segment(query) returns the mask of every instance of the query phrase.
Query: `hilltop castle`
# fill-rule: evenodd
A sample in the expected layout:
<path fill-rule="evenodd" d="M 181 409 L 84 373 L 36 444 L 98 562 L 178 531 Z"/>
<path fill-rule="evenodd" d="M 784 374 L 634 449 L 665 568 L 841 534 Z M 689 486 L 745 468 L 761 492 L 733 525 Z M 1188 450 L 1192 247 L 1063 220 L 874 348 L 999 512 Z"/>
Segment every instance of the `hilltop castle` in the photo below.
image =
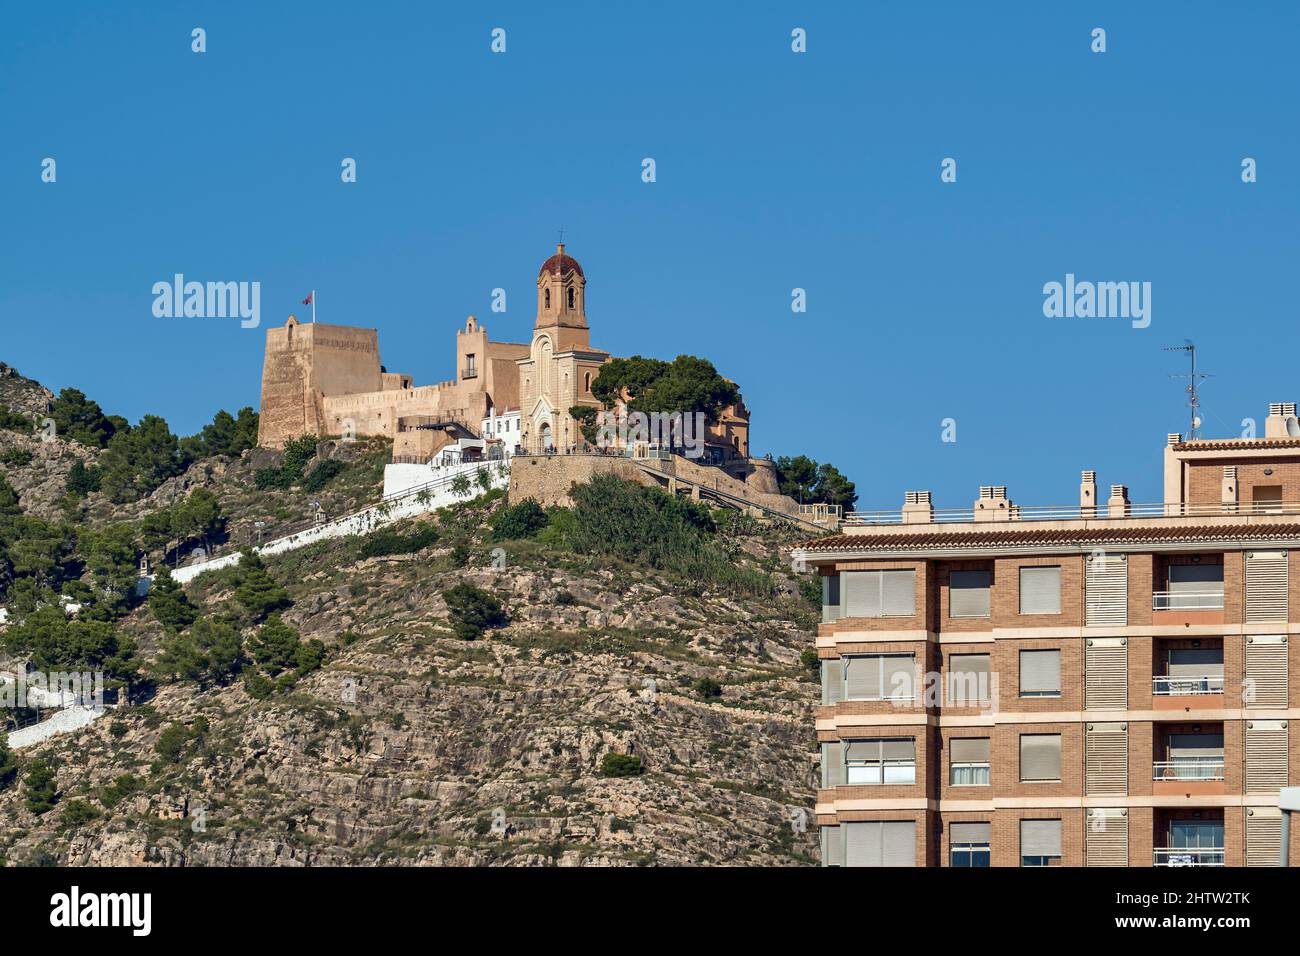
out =
<path fill-rule="evenodd" d="M 376 329 L 300 322 L 292 315 L 282 327 L 267 329 L 262 385 L 259 446 L 282 447 L 287 440 L 304 434 L 391 437 L 394 461 L 427 461 L 460 439 L 482 439 L 499 454 L 580 451 L 587 445 L 569 410 L 576 406 L 602 407 L 590 389 L 610 353 L 591 347 L 585 307 L 586 278 L 582 266 L 560 245 L 538 270 L 535 326 L 529 343 L 495 342 L 472 314 L 456 333 L 456 379 L 415 387 L 409 375 L 388 372 L 380 363 Z M 749 414 L 742 400 L 724 410 L 705 436 L 708 459 L 742 480 L 755 469 L 749 463 Z"/>

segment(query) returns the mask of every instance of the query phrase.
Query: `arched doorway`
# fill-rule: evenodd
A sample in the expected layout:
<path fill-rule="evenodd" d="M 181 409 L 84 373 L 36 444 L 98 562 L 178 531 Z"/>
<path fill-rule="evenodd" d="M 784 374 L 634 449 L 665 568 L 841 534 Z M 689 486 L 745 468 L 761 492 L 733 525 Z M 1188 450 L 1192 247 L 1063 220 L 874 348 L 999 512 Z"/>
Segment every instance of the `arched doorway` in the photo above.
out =
<path fill-rule="evenodd" d="M 544 453 L 551 451 L 554 447 L 552 430 L 549 423 L 543 423 L 540 428 L 540 432 L 542 443 L 542 449 Z"/>

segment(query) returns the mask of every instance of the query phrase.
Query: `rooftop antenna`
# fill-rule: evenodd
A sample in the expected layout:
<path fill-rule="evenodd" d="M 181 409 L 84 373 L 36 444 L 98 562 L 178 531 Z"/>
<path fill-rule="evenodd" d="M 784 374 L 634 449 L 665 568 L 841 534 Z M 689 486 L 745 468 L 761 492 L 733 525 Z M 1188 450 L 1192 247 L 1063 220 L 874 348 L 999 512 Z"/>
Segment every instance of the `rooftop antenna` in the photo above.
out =
<path fill-rule="evenodd" d="M 1188 352 L 1190 363 L 1190 370 L 1187 374 L 1170 375 L 1171 378 L 1186 379 L 1185 391 L 1188 395 L 1188 407 L 1190 411 L 1190 427 L 1187 438 L 1188 441 L 1197 440 L 1199 436 L 1198 432 L 1201 424 L 1199 409 L 1198 383 L 1210 377 L 1209 374 L 1197 372 L 1196 347 L 1192 341 L 1188 339 L 1183 346 L 1164 347 L 1164 351 Z"/>

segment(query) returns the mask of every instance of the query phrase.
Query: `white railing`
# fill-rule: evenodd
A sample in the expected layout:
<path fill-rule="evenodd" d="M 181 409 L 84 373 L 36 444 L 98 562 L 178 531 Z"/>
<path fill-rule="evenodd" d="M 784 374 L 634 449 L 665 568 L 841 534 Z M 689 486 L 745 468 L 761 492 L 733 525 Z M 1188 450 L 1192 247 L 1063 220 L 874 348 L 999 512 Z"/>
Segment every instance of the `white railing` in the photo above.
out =
<path fill-rule="evenodd" d="M 1224 866 L 1224 848 L 1153 848 L 1153 865 L 1159 867 L 1204 866 Z"/>
<path fill-rule="evenodd" d="M 1220 590 L 1191 592 L 1183 591 L 1154 591 L 1152 605 L 1154 611 L 1181 610 L 1220 610 L 1224 608 L 1224 591 Z"/>
<path fill-rule="evenodd" d="M 1112 518 L 1105 504 L 1085 510 L 1079 506 L 1028 506 L 1012 505 L 1006 510 L 1011 521 L 1107 520 L 1154 517 L 1212 517 L 1258 515 L 1300 515 L 1300 501 L 1268 504 L 1241 503 L 1236 505 L 1200 504 L 1130 503 L 1123 514 Z M 890 525 L 905 523 L 903 509 L 849 512 L 843 516 L 845 526 Z M 929 523 L 967 523 L 976 521 L 974 508 L 932 509 Z"/>
<path fill-rule="evenodd" d="M 1202 676 L 1153 676 L 1153 694 L 1157 696 L 1187 696 L 1224 694 L 1224 679 L 1222 675 L 1206 675 Z"/>
<path fill-rule="evenodd" d="M 1180 781 L 1224 781 L 1224 757 L 1186 757 L 1153 763 L 1153 781 L 1175 780 Z"/>

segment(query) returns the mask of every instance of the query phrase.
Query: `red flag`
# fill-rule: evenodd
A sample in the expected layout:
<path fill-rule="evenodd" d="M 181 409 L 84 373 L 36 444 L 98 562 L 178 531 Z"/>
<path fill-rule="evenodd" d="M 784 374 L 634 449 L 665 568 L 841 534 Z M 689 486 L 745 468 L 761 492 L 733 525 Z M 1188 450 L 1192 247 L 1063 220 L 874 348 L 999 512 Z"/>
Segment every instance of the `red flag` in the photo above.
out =
<path fill-rule="evenodd" d="M 311 305 L 314 295 L 314 291 L 309 294 L 307 298 L 303 300 L 302 304 L 307 305 Z"/>

